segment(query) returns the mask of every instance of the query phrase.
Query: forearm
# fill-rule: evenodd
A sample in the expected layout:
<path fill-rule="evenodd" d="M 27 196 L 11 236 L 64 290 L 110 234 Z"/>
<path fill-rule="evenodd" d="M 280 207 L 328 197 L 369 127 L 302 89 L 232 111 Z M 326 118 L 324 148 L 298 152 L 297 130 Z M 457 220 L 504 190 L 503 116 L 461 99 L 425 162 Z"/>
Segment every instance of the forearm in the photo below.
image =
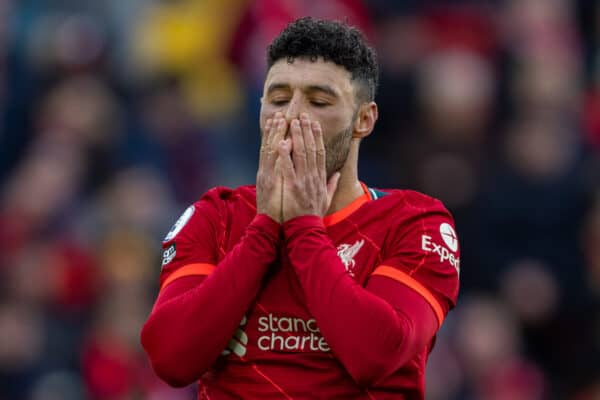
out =
<path fill-rule="evenodd" d="M 211 366 L 228 343 L 250 305 L 259 291 L 261 280 L 267 268 L 276 259 L 279 236 L 279 224 L 264 216 L 258 216 L 248 227 L 245 235 L 240 241 L 223 259 L 216 267 L 213 272 L 198 285 L 193 281 L 194 287 L 188 287 L 191 279 L 183 278 L 174 281 L 162 291 L 152 312 L 142 330 L 142 344 L 147 352 L 158 375 L 174 386 L 184 386 L 198 379 L 204 371 Z"/>
<path fill-rule="evenodd" d="M 347 273 L 326 233 L 324 228 L 318 217 L 300 217 L 284 223 L 284 232 L 290 259 L 303 288 L 308 307 L 315 318 L 324 337 L 337 357 L 358 383 L 368 386 L 385 377 L 413 357 L 418 351 L 422 351 L 431 337 L 424 340 L 420 326 L 429 322 L 420 320 L 418 316 L 422 311 L 412 309 L 412 303 L 423 306 L 423 302 L 415 301 L 407 302 L 406 307 L 394 307 L 381 297 L 360 286 Z M 379 281 L 378 289 L 390 291 L 386 281 Z M 401 295 L 413 296 L 409 289 Z M 392 284 L 392 291 L 398 289 L 398 285 Z M 399 297 L 396 292 L 389 295 Z"/>

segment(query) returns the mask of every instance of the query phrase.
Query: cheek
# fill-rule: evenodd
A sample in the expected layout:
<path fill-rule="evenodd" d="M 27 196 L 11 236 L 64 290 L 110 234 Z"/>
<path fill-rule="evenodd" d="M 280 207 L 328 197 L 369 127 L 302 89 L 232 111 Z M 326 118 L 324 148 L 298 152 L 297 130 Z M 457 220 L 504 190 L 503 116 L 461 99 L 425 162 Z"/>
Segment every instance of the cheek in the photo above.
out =
<path fill-rule="evenodd" d="M 321 124 L 324 136 L 325 143 L 333 137 L 337 135 L 342 131 L 344 131 L 348 129 L 352 122 L 351 117 L 341 113 L 339 114 L 325 114 L 315 116 L 316 118 Z"/>
<path fill-rule="evenodd" d="M 270 117 L 269 116 L 265 111 L 264 107 L 261 107 L 259 118 L 259 122 L 260 130 L 262 133 L 266 124 L 266 120 Z"/>
<path fill-rule="evenodd" d="M 259 121 L 261 132 L 264 130 L 264 126 L 266 125 L 266 120 L 270 118 L 273 118 L 275 114 L 278 111 L 282 111 L 278 108 L 275 108 L 269 105 L 262 104 L 260 110 Z"/>

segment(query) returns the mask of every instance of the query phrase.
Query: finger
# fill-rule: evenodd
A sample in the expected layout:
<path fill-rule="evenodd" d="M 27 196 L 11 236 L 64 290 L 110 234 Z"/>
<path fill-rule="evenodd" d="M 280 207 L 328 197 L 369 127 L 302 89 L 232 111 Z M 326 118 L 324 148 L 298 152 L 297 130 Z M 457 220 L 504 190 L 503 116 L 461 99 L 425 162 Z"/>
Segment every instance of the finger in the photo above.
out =
<path fill-rule="evenodd" d="M 278 118 L 277 123 L 274 130 L 274 134 L 272 138 L 270 146 L 272 151 L 273 150 L 276 154 L 277 150 L 279 142 L 284 139 L 285 134 L 287 130 L 287 121 L 283 117 L 281 113 L 277 113 L 281 115 L 281 118 Z"/>
<path fill-rule="evenodd" d="M 283 118 L 283 114 L 280 112 L 276 112 L 272 119 L 271 132 L 269 133 L 275 133 L 276 129 L 278 125 L 278 121 Z M 265 143 L 265 145 L 270 146 L 272 146 L 274 142 L 274 136 L 270 134 Z"/>
<path fill-rule="evenodd" d="M 289 139 L 279 141 L 278 152 L 278 157 L 279 163 L 284 180 L 291 183 L 296 179 L 296 175 L 294 166 L 291 155 L 291 149 L 292 145 Z"/>
<path fill-rule="evenodd" d="M 279 199 L 279 221 L 283 221 L 283 193 L 284 177 L 282 171 L 282 158 L 278 156 L 275 163 L 275 169 L 276 173 L 274 179 L 274 192 L 279 194 L 280 198 Z"/>
<path fill-rule="evenodd" d="M 266 152 L 269 150 L 267 144 L 269 140 L 269 136 L 271 135 L 271 130 L 273 123 L 273 119 L 270 118 L 266 120 L 265 126 L 262 134 L 260 151 L 259 154 L 259 165 L 263 164 Z"/>
<path fill-rule="evenodd" d="M 311 122 L 308 118 L 308 116 L 304 114 L 301 119 L 301 123 L 303 135 L 304 142 L 307 156 L 307 166 L 308 170 L 312 173 L 316 173 L 316 145 L 313 131 Z"/>
<path fill-rule="evenodd" d="M 273 140 L 274 135 L 276 130 L 278 121 L 283 118 L 283 114 L 281 112 L 277 112 L 273 117 L 266 120 L 262 143 L 261 144 L 261 155 L 264 155 L 270 151 Z"/>
<path fill-rule="evenodd" d="M 318 121 L 314 121 L 312 125 L 312 130 L 314 134 L 315 141 L 316 163 L 316 168 L 318 169 L 320 176 L 323 180 L 327 180 L 326 161 L 326 153 L 325 149 L 322 129 L 320 124 Z"/>
<path fill-rule="evenodd" d="M 278 153 L 277 145 L 283 138 L 285 134 L 287 128 L 287 124 L 284 118 L 278 118 L 274 124 L 272 131 L 273 131 L 271 140 L 271 144 L 266 151 L 265 166 L 270 169 L 274 168 Z"/>
<path fill-rule="evenodd" d="M 331 177 L 327 183 L 327 210 L 328 210 L 330 206 L 338 186 L 339 180 L 341 176 L 340 172 L 335 172 L 332 177 Z"/>
<path fill-rule="evenodd" d="M 268 118 L 266 121 L 263 132 L 262 141 L 262 143 L 263 145 L 267 143 L 269 138 L 269 136 L 271 133 L 271 129 L 273 120 L 272 118 Z"/>
<path fill-rule="evenodd" d="M 303 138 L 302 130 L 298 119 L 293 119 L 291 125 L 290 129 L 292 140 L 292 144 L 293 148 L 292 157 L 294 167 L 297 174 L 301 176 L 305 175 L 307 163 L 306 155 L 306 151 Z"/>

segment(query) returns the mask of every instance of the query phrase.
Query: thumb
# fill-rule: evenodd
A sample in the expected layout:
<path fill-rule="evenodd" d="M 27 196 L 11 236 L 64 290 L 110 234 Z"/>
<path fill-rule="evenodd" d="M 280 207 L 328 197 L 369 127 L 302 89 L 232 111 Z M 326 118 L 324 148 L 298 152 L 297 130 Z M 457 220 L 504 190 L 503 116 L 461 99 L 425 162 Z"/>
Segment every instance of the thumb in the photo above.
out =
<path fill-rule="evenodd" d="M 327 183 L 327 208 L 328 210 L 330 206 L 334 195 L 337 189 L 338 184 L 341 176 L 340 172 L 335 172 L 330 178 Z"/>

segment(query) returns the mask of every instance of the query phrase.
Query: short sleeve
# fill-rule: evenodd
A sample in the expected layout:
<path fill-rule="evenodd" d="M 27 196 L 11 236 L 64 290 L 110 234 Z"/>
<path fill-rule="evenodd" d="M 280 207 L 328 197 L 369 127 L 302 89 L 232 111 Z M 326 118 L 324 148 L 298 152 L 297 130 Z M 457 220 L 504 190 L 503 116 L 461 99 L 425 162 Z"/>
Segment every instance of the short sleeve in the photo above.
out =
<path fill-rule="evenodd" d="M 209 192 L 197 202 L 187 208 L 174 224 L 163 240 L 162 247 L 163 251 L 162 258 L 162 267 L 160 277 L 160 287 L 163 288 L 173 280 L 186 275 L 208 275 L 214 268 L 218 261 L 218 247 L 221 222 L 222 218 L 217 199 Z"/>
<path fill-rule="evenodd" d="M 449 310 L 455 306 L 458 294 L 460 267 L 460 253 L 459 244 L 452 216 L 439 201 L 428 198 L 429 202 L 407 203 L 409 217 L 401 220 L 392 230 L 386 246 L 383 261 L 374 271 L 372 275 L 379 275 L 394 279 L 418 292 L 432 306 L 440 324 Z"/>

